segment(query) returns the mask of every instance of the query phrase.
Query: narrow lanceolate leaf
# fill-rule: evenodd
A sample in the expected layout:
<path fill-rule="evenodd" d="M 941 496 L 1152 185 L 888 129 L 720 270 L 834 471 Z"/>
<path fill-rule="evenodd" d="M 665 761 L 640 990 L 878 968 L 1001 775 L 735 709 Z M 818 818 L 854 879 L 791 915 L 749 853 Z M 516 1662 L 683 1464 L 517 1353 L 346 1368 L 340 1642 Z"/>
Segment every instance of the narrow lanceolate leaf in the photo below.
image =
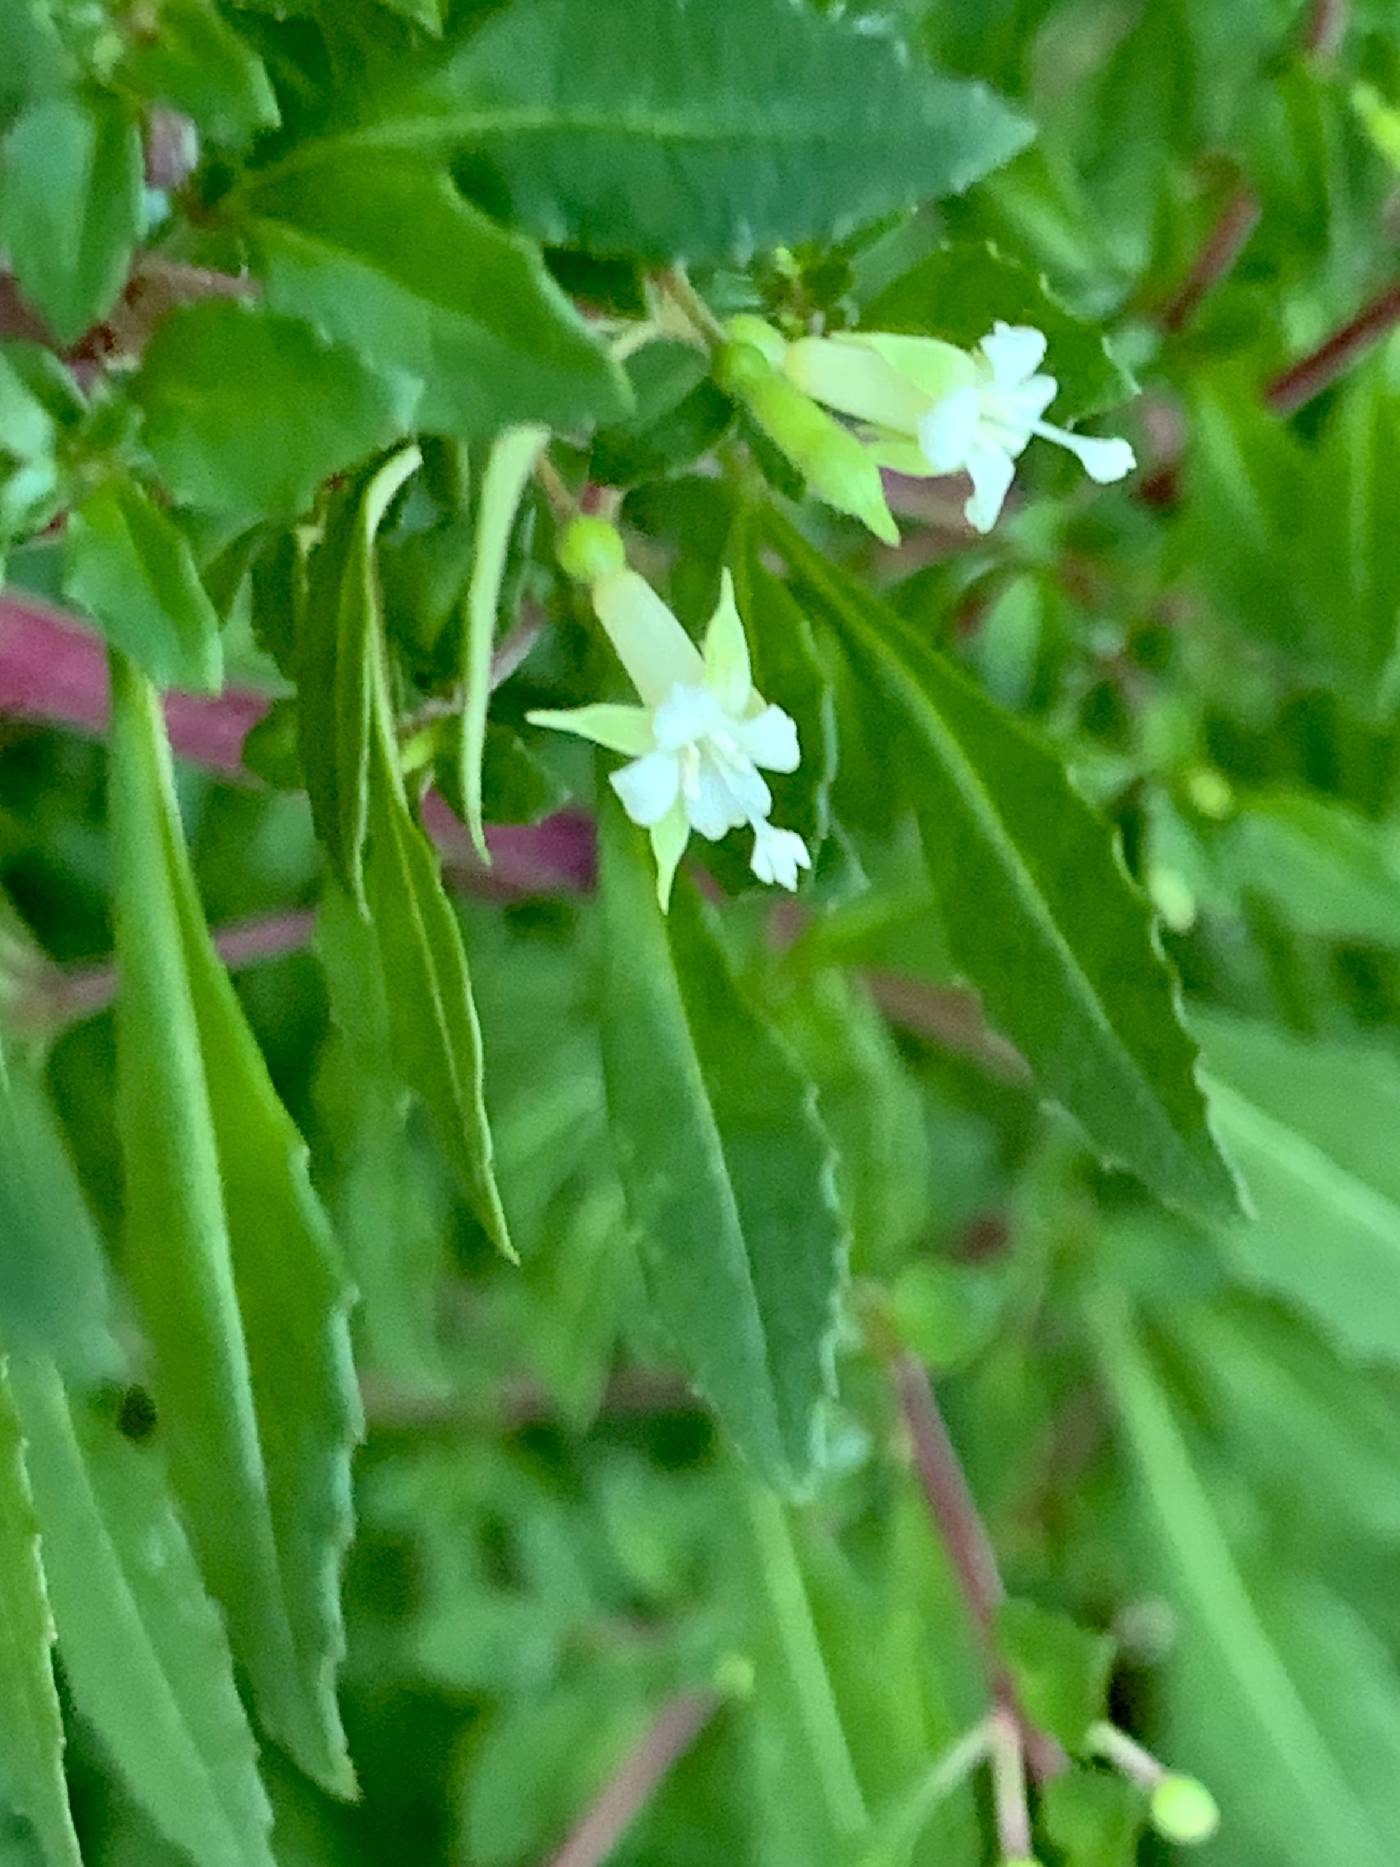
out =
<path fill-rule="evenodd" d="M 157 685 L 215 693 L 221 685 L 223 665 L 218 616 L 202 584 L 189 545 L 175 525 L 134 481 L 113 478 L 98 487 L 71 514 L 65 528 L 64 593 L 92 615 L 109 642 L 134 660 Z"/>
<path fill-rule="evenodd" d="M 62 1661 L 74 1704 L 163 1834 L 202 1867 L 273 1867 L 269 1838 L 272 1816 L 258 1776 L 256 1746 L 235 1685 L 232 1659 L 221 1619 L 207 1593 L 161 1473 L 158 1453 L 124 1439 L 111 1415 L 68 1395 L 52 1363 L 22 1357 L 12 1368 L 15 1403 L 29 1449 L 35 1500 Z"/>
<path fill-rule="evenodd" d="M 460 788 L 467 814 L 467 825 L 478 853 L 489 864 L 483 819 L 483 770 L 490 689 L 491 659 L 511 532 L 519 504 L 539 452 L 547 438 L 547 429 L 528 425 L 509 428 L 493 446 L 484 473 L 478 509 L 472 572 L 468 590 L 463 645 L 462 685 L 465 696 L 460 745 Z"/>
<path fill-rule="evenodd" d="M 39 309 L 62 345 L 70 345 L 111 308 L 123 284 L 138 232 L 142 178 L 142 151 L 136 116 L 126 104 L 111 95 L 75 93 L 35 101 L 18 117 L 0 153 L 0 242 L 27 298 Z"/>
<path fill-rule="evenodd" d="M 261 1721 L 311 1775 L 341 1794 L 353 1787 L 335 1702 L 334 1673 L 342 1648 L 337 1575 L 350 1528 L 349 1461 L 360 1423 L 345 1324 L 348 1298 L 324 1215 L 310 1183 L 304 1145 L 276 1096 L 257 1046 L 205 927 L 180 829 L 167 742 L 153 691 L 128 663 L 114 657 L 114 720 L 110 788 L 121 987 L 117 1003 L 118 1111 L 125 1175 L 126 1267 L 153 1353 L 153 1386 L 173 1483 L 209 1587 L 226 1614 L 234 1653 L 249 1675 Z"/>
<path fill-rule="evenodd" d="M 791 1489 L 809 1479 L 821 1458 L 821 1408 L 833 1385 L 833 1338 L 848 1243 L 834 1185 L 834 1152 L 816 1110 L 816 1091 L 783 1041 L 741 996 L 709 916 L 690 889 L 679 889 L 668 919 L 659 909 L 645 840 L 607 798 L 601 822 L 604 996 L 602 1035 L 610 1126 L 616 1157 L 653 1300 L 702 1392 L 755 1465 L 769 1478 Z"/>
<path fill-rule="evenodd" d="M 500 228 L 460 196 L 445 172 L 398 156 L 340 154 L 254 187 L 242 201 L 257 266 L 274 309 L 299 315 L 377 363 L 407 371 L 425 386 L 418 417 L 422 428 L 472 439 L 488 436 L 506 424 L 531 419 L 562 429 L 618 417 L 631 400 L 622 373 L 546 271 L 537 247 Z"/>
<path fill-rule="evenodd" d="M 22 1815 L 31 1824 L 46 1867 L 83 1867 L 70 1813 L 63 1768 L 63 1726 L 50 1660 L 53 1630 L 21 1432 L 6 1371 L 0 1363 L 0 1726 L 5 1736 L 0 1748 L 0 1803 Z"/>
<path fill-rule="evenodd" d="M 1359 1044 L 1317 1044 L 1259 1025 L 1195 1013 L 1191 1019 L 1207 1060 L 1206 1082 L 1223 1135 L 1246 1176 L 1257 1213 L 1255 1222 L 1234 1224 L 1222 1234 L 1230 1257 L 1251 1282 L 1307 1310 L 1351 1355 L 1400 1363 L 1400 1070 L 1387 1050 Z"/>
<path fill-rule="evenodd" d="M 898 617 L 819 555 L 792 527 L 774 519 L 774 537 L 871 695 L 888 709 L 893 753 L 918 822 L 947 940 L 956 965 L 981 992 L 991 1022 L 1025 1054 L 1044 1089 L 1073 1115 L 1105 1161 L 1131 1169 L 1169 1204 L 1229 1215 L 1239 1210 L 1237 1184 L 1209 1128 L 1194 1045 L 1181 1024 L 1173 979 L 1157 944 L 1147 905 L 1129 880 L 1108 827 L 1073 790 L 1055 752 L 985 697 Z"/>
<path fill-rule="evenodd" d="M 825 14 L 788 0 L 612 0 L 603 8 L 566 0 L 521 0 L 495 15 L 458 49 L 406 74 L 374 112 L 343 139 L 351 146 L 411 151 L 433 146 L 458 152 L 467 184 L 489 208 L 545 241 L 606 253 L 717 259 L 840 233 L 926 198 L 958 191 L 1021 149 L 1028 126 L 986 88 L 937 75 L 871 19 Z M 622 101 L 618 73 L 636 78 Z"/>
<path fill-rule="evenodd" d="M 420 462 L 416 448 L 395 455 L 362 484 L 344 490 L 332 502 L 323 537 L 312 560 L 307 595 L 298 636 L 298 730 L 300 759 L 319 839 L 336 878 L 357 902 L 362 902 L 362 864 L 368 812 L 368 776 L 373 672 L 379 650 L 380 600 L 375 565 L 375 541 L 380 523 L 395 493 Z"/>

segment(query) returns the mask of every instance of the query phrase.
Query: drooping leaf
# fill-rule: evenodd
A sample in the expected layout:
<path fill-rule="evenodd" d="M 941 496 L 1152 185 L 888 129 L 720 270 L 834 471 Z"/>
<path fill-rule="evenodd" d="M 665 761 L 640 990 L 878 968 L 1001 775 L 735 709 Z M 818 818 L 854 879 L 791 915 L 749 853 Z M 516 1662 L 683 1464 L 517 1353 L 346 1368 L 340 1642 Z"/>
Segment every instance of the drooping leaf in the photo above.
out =
<path fill-rule="evenodd" d="M 720 259 L 841 232 L 927 197 L 956 192 L 1016 153 L 1028 137 L 1025 123 L 983 86 L 948 79 L 929 70 L 890 32 L 858 19 L 771 0 L 717 0 L 703 8 L 678 0 L 614 0 L 605 10 L 580 7 L 571 0 L 522 0 L 493 16 L 461 46 L 403 77 L 347 140 L 374 150 L 440 149 L 457 151 L 469 183 L 490 207 L 543 240 L 599 253 Z M 625 109 L 619 108 L 618 73 L 637 76 Z"/>
<path fill-rule="evenodd" d="M 300 761 L 319 838 L 335 877 L 359 904 L 363 899 L 362 867 L 368 819 L 368 780 L 373 689 L 381 634 L 380 600 L 374 552 L 378 529 L 395 494 L 420 463 L 417 449 L 404 449 L 360 483 L 337 493 L 328 511 L 324 533 L 311 562 L 306 597 L 298 627 L 298 742 Z"/>
<path fill-rule="evenodd" d="M 0 1363 L 0 1715 L 5 1739 L 0 1749 L 0 1801 L 29 1820 L 41 1849 L 44 1867 L 83 1867 L 69 1806 L 63 1766 L 64 1741 L 62 1719 L 49 1656 L 54 1633 L 22 1435 L 7 1372 Z"/>
<path fill-rule="evenodd" d="M 896 615 L 824 559 L 784 521 L 774 537 L 860 677 L 888 710 L 902 785 L 916 814 L 946 936 L 956 964 L 981 993 L 991 1020 L 1028 1058 L 1043 1089 L 1073 1114 L 1105 1160 L 1131 1168 L 1166 1202 L 1227 1214 L 1238 1209 L 1237 1184 L 1208 1128 L 1193 1046 L 1179 1019 L 1174 984 L 1155 940 L 1147 906 L 1128 879 L 1108 828 L 1076 794 L 1052 750 L 989 701 Z"/>
<path fill-rule="evenodd" d="M 129 47 L 121 69 L 124 79 L 144 95 L 188 113 L 202 136 L 223 143 L 240 144 L 262 129 L 277 125 L 281 115 L 263 62 L 209 0 L 161 0 L 157 11 Z"/>
<path fill-rule="evenodd" d="M 163 1834 L 207 1867 L 271 1867 L 271 1812 L 257 1774 L 255 1742 L 238 1696 L 227 1639 L 164 1484 L 156 1450 L 127 1442 L 111 1414 L 68 1394 L 51 1363 L 23 1357 L 12 1364 L 13 1393 L 34 1469 L 34 1496 L 65 1673 L 77 1708 Z"/>
<path fill-rule="evenodd" d="M 755 1465 L 780 1485 L 800 1486 L 811 1476 L 822 1455 L 822 1408 L 833 1379 L 833 1329 L 848 1244 L 833 1184 L 833 1150 L 815 1110 L 815 1092 L 786 1045 L 741 995 L 707 911 L 682 887 L 668 917 L 659 909 L 645 842 L 608 798 L 602 819 L 604 1054 L 610 1130 L 651 1296 L 697 1384 Z"/>
<path fill-rule="evenodd" d="M 329 475 L 349 469 L 408 431 L 420 392 L 413 378 L 376 371 L 346 346 L 327 343 L 307 324 L 225 299 L 186 306 L 165 319 L 151 341 L 131 390 L 145 414 L 144 436 L 165 483 L 175 497 L 197 508 L 245 518 L 297 518 Z"/>
<path fill-rule="evenodd" d="M 255 255 L 273 309 L 305 318 L 377 364 L 406 372 L 424 385 L 418 420 L 424 428 L 470 439 L 487 437 L 508 424 L 538 421 L 563 430 L 623 413 L 629 399 L 624 378 L 546 271 L 536 248 L 496 225 L 458 194 L 445 172 L 375 153 L 311 164 L 252 188 L 244 201 Z"/>
<path fill-rule="evenodd" d="M 133 480 L 115 477 L 99 485 L 71 514 L 65 528 L 65 594 L 92 614 L 111 644 L 132 658 L 157 685 L 215 693 L 222 683 L 223 662 L 218 617 L 200 580 L 189 545 L 175 525 Z"/>
<path fill-rule="evenodd" d="M 1106 1716 L 1108 1685 L 1115 1647 L 1110 1637 L 1090 1632 L 1063 1615 L 1043 1609 L 1033 1602 L 1015 1598 L 1004 1601 L 998 1610 L 996 1625 L 999 1650 L 1014 1678 L 1020 1703 L 1033 1723 L 1054 1736 L 1071 1751 L 1082 1750 L 1089 1726 Z"/>
<path fill-rule="evenodd" d="M 334 1673 L 341 1649 L 338 1572 L 349 1529 L 349 1460 L 359 1428 L 358 1400 L 349 1364 L 346 1290 L 327 1223 L 310 1183 L 304 1145 L 282 1106 L 203 921 L 176 810 L 167 743 L 152 691 L 130 665 L 116 657 L 110 803 L 117 877 L 118 1113 L 125 1173 L 126 1268 L 153 1351 L 153 1387 L 174 1484 L 208 1585 L 226 1614 L 235 1655 L 248 1670 L 262 1721 L 309 1773 L 340 1794 L 353 1787 L 335 1702 Z"/>
<path fill-rule="evenodd" d="M 72 344 L 111 307 L 123 285 L 138 231 L 142 177 L 141 141 L 136 117 L 128 105 L 109 94 L 74 92 L 32 102 L 11 128 L 0 156 L 0 241 L 27 297 L 41 312 L 62 345 Z"/>

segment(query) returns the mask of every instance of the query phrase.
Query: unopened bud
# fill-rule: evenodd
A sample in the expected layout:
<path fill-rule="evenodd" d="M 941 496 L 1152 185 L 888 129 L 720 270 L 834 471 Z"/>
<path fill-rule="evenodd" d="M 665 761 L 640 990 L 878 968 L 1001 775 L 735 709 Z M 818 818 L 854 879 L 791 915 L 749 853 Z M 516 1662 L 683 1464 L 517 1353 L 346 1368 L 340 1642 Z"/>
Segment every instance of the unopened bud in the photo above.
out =
<path fill-rule="evenodd" d="M 727 321 L 726 332 L 732 342 L 757 350 L 773 368 L 782 368 L 788 348 L 787 341 L 775 327 L 755 315 L 739 314 Z"/>
<path fill-rule="evenodd" d="M 624 545 L 615 527 L 605 520 L 595 517 L 581 517 L 570 522 L 564 531 L 558 545 L 558 561 L 567 575 L 583 583 L 594 584 L 601 578 L 624 568 L 626 561 Z"/>
<path fill-rule="evenodd" d="M 1215 1798 L 1202 1782 L 1192 1777 L 1168 1773 L 1152 1792 L 1149 1805 L 1150 1820 L 1155 1831 L 1166 1840 L 1182 1845 L 1198 1845 L 1211 1839 L 1219 1828 L 1220 1814 Z"/>

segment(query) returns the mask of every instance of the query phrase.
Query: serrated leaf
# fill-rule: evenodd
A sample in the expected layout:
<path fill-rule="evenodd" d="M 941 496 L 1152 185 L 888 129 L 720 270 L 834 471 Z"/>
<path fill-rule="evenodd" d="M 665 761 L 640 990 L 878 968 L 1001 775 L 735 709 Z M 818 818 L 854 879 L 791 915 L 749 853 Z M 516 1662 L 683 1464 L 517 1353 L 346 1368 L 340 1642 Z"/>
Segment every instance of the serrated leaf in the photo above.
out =
<path fill-rule="evenodd" d="M 25 1358 L 12 1365 L 13 1392 L 34 1467 L 34 1494 L 64 1668 L 75 1705 L 164 1835 L 203 1867 L 272 1867 L 271 1812 L 258 1777 L 256 1746 L 237 1692 L 227 1639 L 162 1480 L 155 1452 L 126 1442 L 111 1416 L 69 1396 L 52 1364 Z"/>
<path fill-rule="evenodd" d="M 176 809 L 168 746 L 153 691 L 129 664 L 115 657 L 110 806 L 116 872 L 118 1121 L 125 1174 L 125 1266 L 153 1353 L 153 1385 L 173 1482 L 209 1587 L 226 1613 L 233 1650 L 248 1672 L 262 1722 L 307 1772 L 339 1794 L 354 1788 L 335 1702 L 334 1673 L 342 1648 L 337 1575 L 350 1527 L 349 1463 L 361 1420 L 349 1357 L 346 1290 L 327 1223 L 310 1182 L 304 1145 L 281 1104 L 202 917 Z"/>
<path fill-rule="evenodd" d="M 563 429 L 621 415 L 629 400 L 624 377 L 547 272 L 536 247 L 497 226 L 458 194 L 446 172 L 397 156 L 340 154 L 254 186 L 240 203 L 272 308 L 303 317 L 379 365 L 405 371 L 422 382 L 421 427 L 470 439 L 486 438 L 505 426 L 532 421 Z"/>
<path fill-rule="evenodd" d="M 1231 1226 L 1222 1235 L 1230 1261 L 1250 1282 L 1307 1310 L 1351 1355 L 1400 1362 L 1400 1107 L 1400 1070 L 1388 1050 L 1358 1043 L 1322 1044 L 1267 1027 L 1196 1012 L 1190 1020 L 1202 1043 L 1212 1104 L 1226 1141 L 1247 1177 L 1257 1214 L 1255 1221 Z"/>
<path fill-rule="evenodd" d="M 335 877 L 360 905 L 363 901 L 363 855 L 368 822 L 368 784 L 373 688 L 380 647 L 381 607 L 375 560 L 376 533 L 395 494 L 420 463 L 416 449 L 407 449 L 393 457 L 366 479 L 336 495 L 328 510 L 324 533 L 311 560 L 306 597 L 297 629 L 298 666 L 297 705 L 299 763 L 305 780 L 318 837 Z"/>
<path fill-rule="evenodd" d="M 139 229 L 142 177 L 141 139 L 135 115 L 124 102 L 110 95 L 77 91 L 31 103 L 9 131 L 0 165 L 0 241 L 27 298 L 39 309 L 62 345 L 71 345 L 113 305 L 123 285 Z"/>
<path fill-rule="evenodd" d="M 65 528 L 64 594 L 91 614 L 111 644 L 132 658 L 157 685 L 215 693 L 222 683 L 223 663 L 218 616 L 201 583 L 189 545 L 174 524 L 134 481 L 114 478 L 99 485 L 71 514 Z"/>
<path fill-rule="evenodd" d="M 1053 409 L 1055 420 L 1073 420 L 1125 402 L 1137 391 L 1132 375 L 1116 360 L 1099 328 L 1076 317 L 1054 294 L 1042 275 L 988 243 L 954 242 L 938 248 L 881 291 L 862 310 L 861 325 L 868 329 L 936 336 L 969 347 L 988 334 L 996 320 L 1033 326 L 1049 339 L 1044 368 L 1058 380 L 1060 390 Z"/>
<path fill-rule="evenodd" d="M 64 1735 L 50 1654 L 54 1633 L 20 1426 L 5 1365 L 0 1362 L 0 1719 L 6 1739 L 0 1749 L 0 1799 L 28 1820 L 41 1847 L 45 1867 L 83 1867 L 70 1811 L 63 1767 Z"/>
<path fill-rule="evenodd" d="M 1128 1167 L 1168 1203 L 1227 1215 L 1239 1210 L 1238 1186 L 1212 1135 L 1195 1071 L 1196 1050 L 1180 1021 L 1174 983 L 1156 941 L 1147 905 L 1129 881 L 1109 829 L 1074 791 L 1055 752 L 988 700 L 895 614 L 823 558 L 790 525 L 774 520 L 776 542 L 872 696 L 887 706 L 903 786 L 917 817 L 944 930 L 955 964 L 983 996 L 990 1021 L 1024 1053 L 1044 1090 L 1070 1111 L 1105 1161 Z"/>
<path fill-rule="evenodd" d="M 122 65 L 122 77 L 141 94 L 186 112 L 203 136 L 218 142 L 238 144 L 280 121 L 280 110 L 263 62 L 208 0 L 160 0 L 157 12 L 133 39 Z"/>
<path fill-rule="evenodd" d="M 468 184 L 492 209 L 547 242 L 605 254 L 741 259 L 769 247 L 837 234 L 928 197 L 959 191 L 1021 149 L 1030 132 L 1021 118 L 983 86 L 937 75 L 871 19 L 821 13 L 786 0 L 615 0 L 601 9 L 567 0 L 519 0 L 491 18 L 458 49 L 399 79 L 381 105 L 343 140 L 378 150 L 436 148 L 458 152 Z M 636 78 L 621 108 L 618 79 L 623 72 Z"/>
<path fill-rule="evenodd" d="M 996 1622 L 997 1646 L 1013 1677 L 1020 1702 L 1031 1722 L 1055 1737 L 1071 1751 L 1082 1750 L 1088 1728 L 1106 1715 L 1108 1686 L 1115 1648 L 1111 1637 L 1090 1632 L 1063 1615 L 1048 1611 L 1029 1601 L 1009 1598 L 998 1607 Z"/>
<path fill-rule="evenodd" d="M 814 1089 L 786 1045 L 740 994 L 708 913 L 688 888 L 679 889 L 669 916 L 661 914 L 644 839 L 608 798 L 601 819 L 604 993 L 602 1033 L 610 1130 L 651 1296 L 698 1386 L 755 1466 L 789 1490 L 809 1480 L 822 1457 L 822 1406 L 832 1390 L 835 1313 L 846 1266 L 847 1238 L 835 1192 L 833 1150 L 816 1111 Z"/>
<path fill-rule="evenodd" d="M 464 696 L 459 745 L 460 789 L 465 805 L 467 826 L 481 860 L 490 864 L 483 819 L 483 774 L 490 693 L 491 660 L 510 539 L 520 502 L 548 433 L 543 427 L 524 425 L 507 429 L 492 447 L 485 467 L 477 509 L 472 568 L 467 593 L 462 642 L 461 684 Z"/>
<path fill-rule="evenodd" d="M 177 499 L 194 507 L 245 518 L 296 518 L 309 506 L 319 486 L 332 474 L 350 469 L 410 429 L 420 390 L 411 378 L 377 372 L 346 346 L 326 343 L 306 323 L 226 300 L 189 305 L 167 316 L 151 340 L 131 391 L 145 415 L 144 437 L 165 483 Z"/>

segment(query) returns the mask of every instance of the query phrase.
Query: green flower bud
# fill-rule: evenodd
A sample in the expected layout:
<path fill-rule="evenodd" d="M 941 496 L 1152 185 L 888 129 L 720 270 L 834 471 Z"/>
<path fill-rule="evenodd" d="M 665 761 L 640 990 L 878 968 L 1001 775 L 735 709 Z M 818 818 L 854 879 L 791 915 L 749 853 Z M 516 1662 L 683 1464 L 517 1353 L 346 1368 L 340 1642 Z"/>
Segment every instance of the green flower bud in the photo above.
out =
<path fill-rule="evenodd" d="M 725 328 L 732 342 L 757 350 L 774 368 L 782 368 L 788 349 L 787 342 L 778 330 L 762 319 L 752 314 L 739 314 L 730 319 Z"/>
<path fill-rule="evenodd" d="M 1219 1808 L 1211 1792 L 1196 1778 L 1168 1773 L 1152 1792 L 1149 1805 L 1150 1820 L 1153 1827 L 1164 1839 L 1182 1845 L 1197 1845 L 1212 1839 L 1219 1826 Z"/>
<path fill-rule="evenodd" d="M 755 420 L 804 477 L 813 493 L 837 510 L 858 518 L 881 541 L 894 546 L 900 535 L 886 503 L 880 469 L 862 442 L 784 377 L 774 373 L 751 385 L 744 399 Z"/>
<path fill-rule="evenodd" d="M 601 578 L 625 568 L 626 560 L 624 545 L 617 529 L 605 520 L 594 517 L 582 517 L 572 521 L 564 531 L 558 545 L 558 561 L 567 575 L 583 583 L 594 584 Z"/>

